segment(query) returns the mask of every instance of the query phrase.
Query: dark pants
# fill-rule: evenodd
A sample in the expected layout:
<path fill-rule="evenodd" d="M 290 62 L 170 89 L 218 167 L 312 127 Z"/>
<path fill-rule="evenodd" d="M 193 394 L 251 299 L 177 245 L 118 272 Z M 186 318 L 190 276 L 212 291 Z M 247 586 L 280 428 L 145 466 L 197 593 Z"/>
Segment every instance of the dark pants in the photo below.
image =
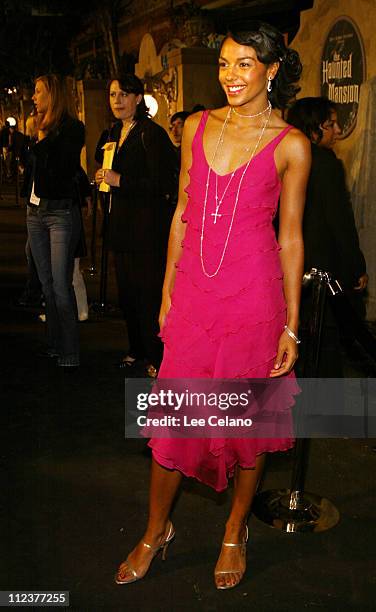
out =
<path fill-rule="evenodd" d="M 47 333 L 49 348 L 55 351 L 68 362 L 74 364 L 78 363 L 79 357 L 79 349 L 77 315 L 77 308 L 72 283 L 74 263 L 74 255 L 80 232 L 80 219 L 78 207 L 73 205 L 64 209 L 48 209 L 42 205 L 34 208 L 28 206 L 27 217 L 27 224 L 30 247 L 41 283 L 46 304 Z"/>
<path fill-rule="evenodd" d="M 161 302 L 161 295 L 164 275 L 165 261 L 165 255 L 144 252 L 138 253 L 118 252 L 114 254 L 120 307 L 123 311 L 127 326 L 129 342 L 129 354 L 137 359 L 144 359 L 158 368 L 161 362 L 163 350 L 163 345 L 158 335 L 159 331 L 158 318 Z"/>

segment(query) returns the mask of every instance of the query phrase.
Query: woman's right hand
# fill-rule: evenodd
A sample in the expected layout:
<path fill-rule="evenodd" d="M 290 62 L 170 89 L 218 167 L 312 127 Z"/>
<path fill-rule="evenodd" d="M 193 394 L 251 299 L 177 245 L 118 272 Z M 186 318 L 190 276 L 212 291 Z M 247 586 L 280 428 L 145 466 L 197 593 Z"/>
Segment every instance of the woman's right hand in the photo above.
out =
<path fill-rule="evenodd" d="M 95 174 L 95 181 L 98 186 L 102 181 L 103 183 L 104 177 L 104 171 L 101 167 L 100 170 L 99 168 Z"/>
<path fill-rule="evenodd" d="M 98 185 L 103 182 L 112 187 L 120 187 L 120 181 L 121 175 L 111 169 L 104 169 L 102 168 L 97 171 L 95 175 L 95 180 Z"/>
<path fill-rule="evenodd" d="M 159 322 L 160 330 L 161 332 L 164 326 L 166 317 L 171 307 L 171 298 L 169 294 L 163 296 L 159 316 Z"/>

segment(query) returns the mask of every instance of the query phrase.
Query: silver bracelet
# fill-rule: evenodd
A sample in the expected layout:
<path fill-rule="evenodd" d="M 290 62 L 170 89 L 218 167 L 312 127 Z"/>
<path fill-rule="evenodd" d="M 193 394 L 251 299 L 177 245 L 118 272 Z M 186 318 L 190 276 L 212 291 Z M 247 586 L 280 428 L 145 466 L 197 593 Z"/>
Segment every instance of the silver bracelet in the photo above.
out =
<path fill-rule="evenodd" d="M 286 326 L 285 324 L 284 329 L 288 335 L 289 336 L 297 343 L 295 344 L 300 344 L 301 342 L 301 341 L 287 325 Z"/>

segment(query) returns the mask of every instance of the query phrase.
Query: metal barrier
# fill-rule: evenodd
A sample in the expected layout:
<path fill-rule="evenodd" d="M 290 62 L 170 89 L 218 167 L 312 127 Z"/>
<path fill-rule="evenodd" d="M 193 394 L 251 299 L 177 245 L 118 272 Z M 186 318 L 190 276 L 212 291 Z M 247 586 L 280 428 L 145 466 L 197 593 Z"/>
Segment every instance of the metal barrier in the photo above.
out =
<path fill-rule="evenodd" d="M 309 454 L 310 440 L 306 438 L 298 438 L 295 447 L 295 456 L 290 489 L 264 491 L 256 495 L 252 509 L 256 517 L 271 526 L 288 533 L 303 532 L 320 532 L 329 529 L 338 523 L 340 516 L 339 512 L 332 502 L 325 498 L 305 491 L 305 481 Z M 317 377 L 324 309 L 328 290 L 335 296 L 342 293 L 342 289 L 338 282 L 327 272 L 313 268 L 304 280 L 312 282 L 312 311 L 307 342 L 307 353 L 304 365 L 304 377 L 313 378 Z"/>

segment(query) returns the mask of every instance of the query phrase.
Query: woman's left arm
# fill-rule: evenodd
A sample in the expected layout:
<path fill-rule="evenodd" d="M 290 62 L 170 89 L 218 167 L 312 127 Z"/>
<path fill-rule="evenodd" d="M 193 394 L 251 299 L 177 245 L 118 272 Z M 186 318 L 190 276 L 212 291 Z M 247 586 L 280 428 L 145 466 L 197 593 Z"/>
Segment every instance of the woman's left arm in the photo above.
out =
<path fill-rule="evenodd" d="M 281 248 L 280 257 L 283 274 L 283 286 L 287 309 L 286 325 L 290 333 L 285 330 L 282 334 L 279 341 L 276 360 L 270 374 L 271 377 L 277 377 L 289 373 L 298 357 L 298 346 L 292 335 L 298 336 L 300 296 L 302 283 L 304 259 L 304 251 L 302 231 L 302 223 L 305 201 L 305 193 L 311 165 L 311 148 L 309 140 L 298 130 L 294 129 L 290 131 L 282 150 L 285 160 L 285 169 L 283 174 L 280 204 L 278 241 Z"/>

